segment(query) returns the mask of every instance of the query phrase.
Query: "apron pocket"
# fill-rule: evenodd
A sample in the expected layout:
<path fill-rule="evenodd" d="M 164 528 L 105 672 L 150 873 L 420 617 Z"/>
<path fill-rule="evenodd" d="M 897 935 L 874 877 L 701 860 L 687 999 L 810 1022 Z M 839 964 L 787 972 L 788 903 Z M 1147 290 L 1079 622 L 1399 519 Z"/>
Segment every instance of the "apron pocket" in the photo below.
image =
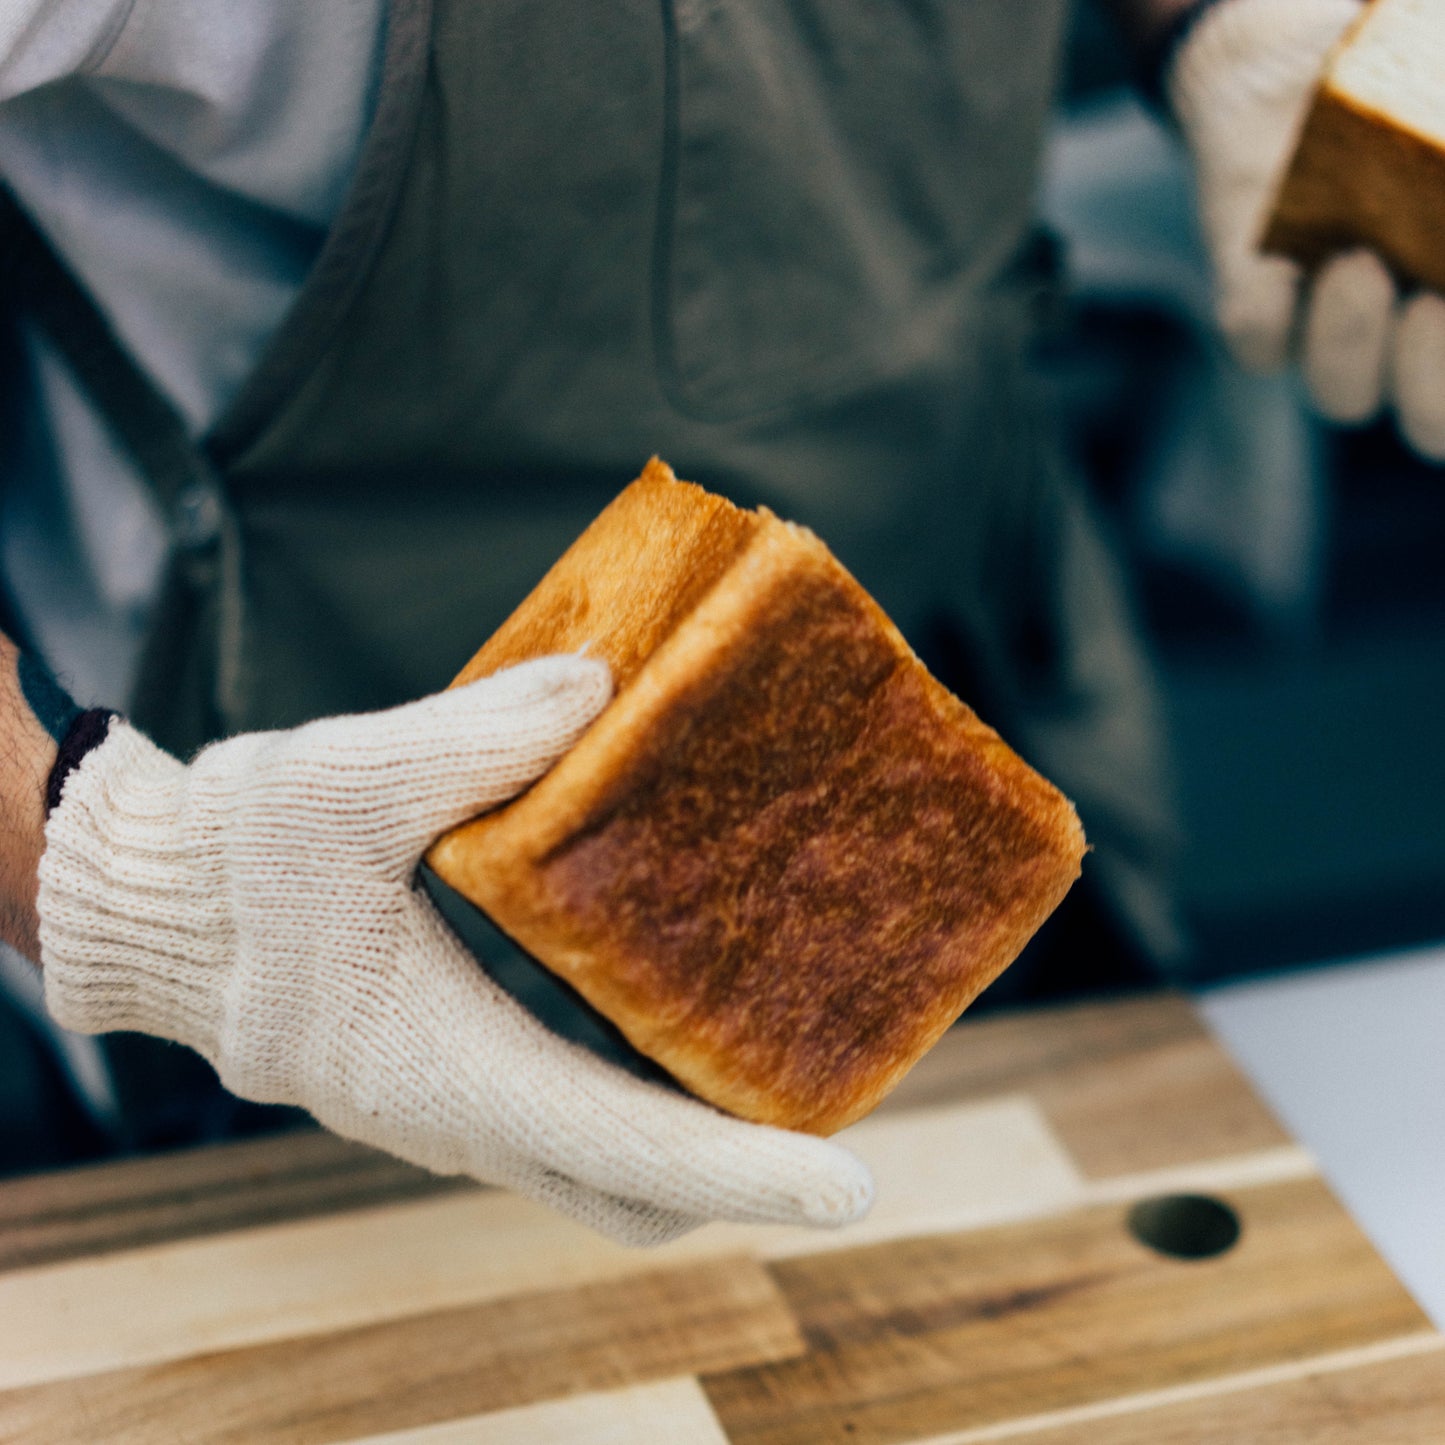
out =
<path fill-rule="evenodd" d="M 673 0 L 668 12 L 668 113 L 653 302 L 662 387 L 682 412 L 714 422 L 788 409 L 857 387 L 905 350 L 931 292 L 973 261 L 1009 248 L 1027 219 L 1038 139 L 1053 74 L 1059 0 L 930 0 L 884 5 L 807 0 Z"/>

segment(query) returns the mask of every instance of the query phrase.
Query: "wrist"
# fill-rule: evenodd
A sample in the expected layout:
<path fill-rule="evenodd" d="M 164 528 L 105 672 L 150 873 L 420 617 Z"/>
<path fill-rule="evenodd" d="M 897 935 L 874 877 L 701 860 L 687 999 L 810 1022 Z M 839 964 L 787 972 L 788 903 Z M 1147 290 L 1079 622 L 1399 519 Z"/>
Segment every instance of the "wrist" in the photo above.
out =
<path fill-rule="evenodd" d="M 1169 95 L 1169 80 L 1179 55 L 1206 15 L 1227 0 L 1169 0 L 1148 7 L 1147 17 L 1140 21 L 1133 35 L 1139 87 L 1146 101 L 1165 117 L 1172 117 Z"/>
<path fill-rule="evenodd" d="M 187 1044 L 215 1062 L 223 988 L 232 949 L 220 863 L 187 806 L 187 769 L 135 730 L 117 720 L 102 743 L 86 755 L 71 774 L 47 828 L 47 846 L 39 864 L 39 931 L 48 1010 L 61 1025 L 79 1032 L 137 1031 Z"/>
<path fill-rule="evenodd" d="M 1166 32 L 1178 24 L 1181 17 L 1198 7 L 1199 0 L 1106 0 L 1106 4 L 1113 12 L 1124 37 L 1138 57 L 1145 56 L 1160 43 Z"/>
<path fill-rule="evenodd" d="M 33 961 L 38 961 L 39 945 L 36 903 L 38 866 L 45 847 L 45 790 L 57 753 L 56 745 L 29 706 L 20 685 L 18 651 L 9 640 L 0 635 L 0 939 Z"/>

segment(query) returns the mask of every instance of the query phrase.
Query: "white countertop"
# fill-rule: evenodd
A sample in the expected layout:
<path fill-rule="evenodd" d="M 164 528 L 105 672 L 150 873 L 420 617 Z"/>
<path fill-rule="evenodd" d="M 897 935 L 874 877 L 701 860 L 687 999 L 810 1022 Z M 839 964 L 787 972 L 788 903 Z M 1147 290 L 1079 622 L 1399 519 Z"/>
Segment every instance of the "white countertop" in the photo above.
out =
<path fill-rule="evenodd" d="M 1445 947 L 1330 965 L 1315 970 L 1212 989 L 1198 999 L 1203 1014 L 1292 1133 L 1315 1154 L 1336 1192 L 1437 1326 L 1445 1329 Z"/>

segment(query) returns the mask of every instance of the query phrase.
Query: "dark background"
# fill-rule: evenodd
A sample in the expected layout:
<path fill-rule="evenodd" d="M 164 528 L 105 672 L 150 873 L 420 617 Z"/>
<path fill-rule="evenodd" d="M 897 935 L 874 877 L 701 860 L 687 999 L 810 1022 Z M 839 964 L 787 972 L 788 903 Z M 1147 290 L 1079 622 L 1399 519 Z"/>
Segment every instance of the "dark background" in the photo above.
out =
<path fill-rule="evenodd" d="M 1160 455 L 1179 416 L 1198 419 L 1221 375 L 1217 341 L 1150 277 L 1150 258 L 1141 254 L 1137 284 L 1117 268 L 1099 284 L 1065 228 L 1065 250 L 1084 275 L 1044 364 L 1057 384 L 1075 454 L 1112 521 L 1131 565 L 1150 644 L 1163 678 L 1180 786 L 1184 837 L 1178 896 L 1197 945 L 1184 977 L 1194 982 L 1267 971 L 1445 938 L 1445 476 L 1407 453 L 1388 420 L 1350 431 L 1318 425 L 1301 406 L 1294 429 L 1274 417 L 1260 425 L 1258 458 L 1271 461 L 1270 436 L 1301 448 L 1310 475 L 1293 481 L 1294 517 L 1306 537 L 1293 578 L 1253 587 L 1223 549 L 1184 545 L 1159 525 Z M 1186 215 L 1159 216 L 1159 187 L 1130 191 L 1127 176 L 1109 177 L 1108 139 L 1148 123 L 1128 96 L 1128 77 L 1107 24 L 1088 0 L 1078 6 L 1061 120 L 1064 127 L 1133 109 L 1138 113 L 1086 151 L 1100 169 L 1103 211 L 1113 223 L 1145 236 L 1192 226 Z M 1173 236 L 1182 255 L 1200 256 L 1196 237 Z M 1173 143 L 1160 125 L 1158 145 L 1167 153 Z M 1188 180 L 1179 156 L 1179 190 Z"/>

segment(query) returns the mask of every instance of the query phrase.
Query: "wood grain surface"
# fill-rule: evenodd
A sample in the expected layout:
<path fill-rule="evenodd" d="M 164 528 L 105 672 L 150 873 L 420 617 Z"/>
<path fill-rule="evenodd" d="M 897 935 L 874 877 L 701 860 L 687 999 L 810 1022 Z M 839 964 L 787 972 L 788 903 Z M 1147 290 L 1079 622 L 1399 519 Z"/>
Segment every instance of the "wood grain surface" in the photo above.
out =
<path fill-rule="evenodd" d="M 1270 1148 L 1289 1142 L 1285 1132 L 1186 1003 L 1177 997 L 1148 996 L 1117 1002 L 1083 1004 L 962 1021 L 948 1043 L 924 1058 L 884 1105 L 893 1111 L 1018 1091 L 1034 1099 L 1074 1161 L 1087 1176 L 1101 1178 Z"/>
<path fill-rule="evenodd" d="M 1022 1445 L 1243 1445 L 1419 1445 L 1440 1440 L 1445 1404 L 1445 1340 L 1430 1335 L 1405 1344 L 1402 1352 L 1379 1359 L 1364 1350 L 1332 1359 L 1282 1380 L 1260 1380 L 1261 1372 L 1231 1378 L 1234 1389 L 1201 1391 L 1193 1398 L 1174 1401 L 1134 1401 L 1141 1407 L 1111 1416 L 1096 1416 L 1010 1435 Z M 973 1442 L 958 1436 L 954 1445 L 983 1445 L 984 1435 L 975 1435 Z"/>
<path fill-rule="evenodd" d="M 729 1438 L 744 1445 L 796 1445 L 833 1437 L 881 1443 L 916 1440 L 952 1427 L 986 1424 L 1120 1394 L 1131 1394 L 1419 1332 L 1429 1323 L 1317 1180 L 1235 1191 L 1229 1198 L 1244 1226 L 1239 1245 L 1209 1264 L 1161 1257 L 1131 1237 L 1119 1206 L 1087 1209 L 1029 1224 L 918 1239 L 858 1251 L 779 1263 L 773 1270 L 810 1346 L 803 1358 L 711 1376 L 703 1383 Z"/>
<path fill-rule="evenodd" d="M 68 1170 L 61 1189 L 49 1175 L 11 1180 L 0 1186 L 0 1271 L 171 1240 L 434 1195 L 471 1186 L 466 1181 L 437 1177 L 363 1146 L 308 1128 L 273 1137 Z"/>
<path fill-rule="evenodd" d="M 604 1284 L 531 1294 L 473 1306 L 17 1390 L 4 1400 L 4 1426 L 25 1440 L 57 1440 L 78 1416 L 105 1422 L 104 1440 L 120 1445 L 153 1441 L 157 1418 L 180 1440 L 293 1442 L 346 1439 L 368 1430 L 441 1422 L 590 1390 L 745 1366 L 800 1355 L 806 1349 L 794 1318 L 766 1269 L 748 1259 L 728 1259 L 691 1268 L 660 1271 Z M 271 1391 L 256 1389 L 263 1379 L 277 1382 Z"/>
<path fill-rule="evenodd" d="M 990 1019 L 956 1028 L 876 1116 L 842 1135 L 876 1170 L 881 1195 L 869 1221 L 837 1234 L 713 1225 L 656 1252 L 629 1252 L 507 1193 L 440 1181 L 311 1130 L 222 1148 L 0 1183 L 0 1441 L 453 1445 L 504 1442 L 773 1442 L 1077 1445 L 1244 1441 L 1272 1445 L 1438 1445 L 1445 1440 L 1445 1344 L 1183 1001 L 1154 996 Z M 1208 1193 L 1235 1210 L 1239 1242 L 1214 1258 L 1176 1259 L 1140 1243 L 1128 1226 L 1137 1200 L 1179 1192 Z"/>

